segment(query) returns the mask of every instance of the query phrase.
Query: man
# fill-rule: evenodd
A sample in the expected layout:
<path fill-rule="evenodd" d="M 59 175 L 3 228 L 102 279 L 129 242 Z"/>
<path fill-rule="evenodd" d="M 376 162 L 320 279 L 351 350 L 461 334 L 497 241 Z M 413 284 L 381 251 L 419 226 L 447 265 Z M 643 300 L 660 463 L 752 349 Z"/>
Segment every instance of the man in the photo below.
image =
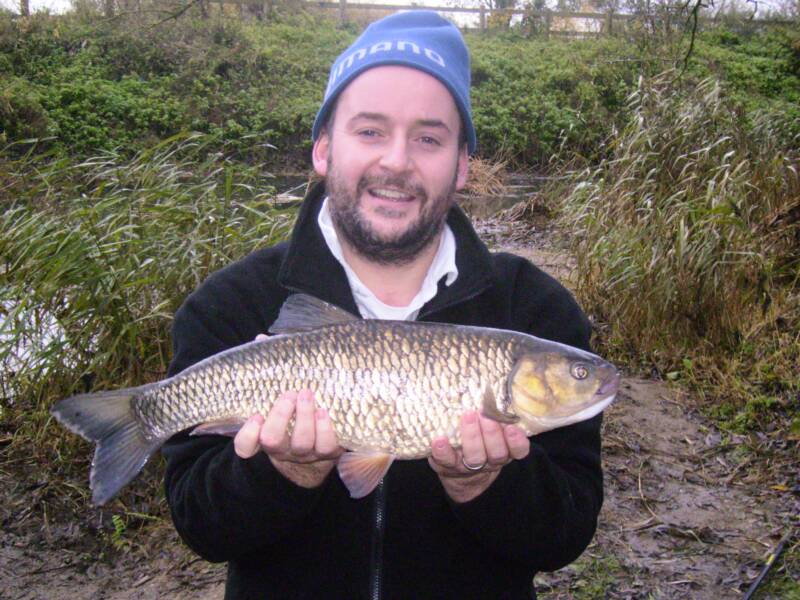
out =
<path fill-rule="evenodd" d="M 431 459 L 395 462 L 378 488 L 364 499 L 351 500 L 334 467 L 341 450 L 329 417 L 307 390 L 286 390 L 268 415 L 253 415 L 232 440 L 215 436 L 192 438 L 180 433 L 165 446 L 167 495 L 176 527 L 185 541 L 205 559 L 230 563 L 225 598 L 535 598 L 532 580 L 536 571 L 557 569 L 578 557 L 592 538 L 602 500 L 599 417 L 527 439 L 518 426 L 503 426 L 472 411 L 461 418 L 462 449 L 452 448 L 445 438 L 433 439 Z M 587 349 L 590 326 L 570 295 L 554 280 L 518 256 L 489 254 L 452 198 L 466 182 L 469 153 L 476 147 L 469 97 L 469 57 L 459 30 L 432 12 L 414 11 L 391 16 L 371 25 L 333 65 L 325 98 L 314 125 L 313 164 L 326 181 L 308 192 L 290 241 L 255 253 L 211 276 L 182 306 L 175 318 L 172 375 L 210 355 L 250 340 L 269 329 L 286 297 L 295 291 L 310 294 L 367 318 L 412 319 L 513 329 Z"/>

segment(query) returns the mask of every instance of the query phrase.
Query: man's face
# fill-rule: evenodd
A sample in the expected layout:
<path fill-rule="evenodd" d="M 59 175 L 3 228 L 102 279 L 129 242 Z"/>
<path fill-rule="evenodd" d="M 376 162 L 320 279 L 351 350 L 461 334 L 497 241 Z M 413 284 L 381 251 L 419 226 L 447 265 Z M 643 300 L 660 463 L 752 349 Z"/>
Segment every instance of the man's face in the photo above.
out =
<path fill-rule="evenodd" d="M 367 70 L 347 86 L 338 98 L 331 130 L 322 131 L 314 145 L 313 158 L 316 171 L 325 177 L 332 219 L 340 234 L 351 247 L 366 258 L 386 264 L 402 264 L 410 261 L 437 239 L 448 211 L 452 205 L 454 191 L 463 188 L 466 181 L 468 160 L 466 146 L 459 146 L 460 116 L 454 101 L 446 87 L 433 77 L 419 70 L 400 66 L 383 66 Z"/>

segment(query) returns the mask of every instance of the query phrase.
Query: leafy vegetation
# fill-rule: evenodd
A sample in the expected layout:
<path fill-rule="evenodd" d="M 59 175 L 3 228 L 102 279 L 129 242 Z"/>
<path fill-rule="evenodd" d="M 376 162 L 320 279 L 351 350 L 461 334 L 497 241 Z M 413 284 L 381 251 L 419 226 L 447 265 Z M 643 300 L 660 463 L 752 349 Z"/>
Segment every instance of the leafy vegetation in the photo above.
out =
<path fill-rule="evenodd" d="M 744 115 L 759 115 L 780 121 L 783 129 L 775 127 L 774 131 L 781 134 L 784 144 L 791 144 L 793 139 L 800 134 L 800 35 L 787 29 L 778 28 L 755 34 L 736 33 L 723 29 L 710 31 L 698 41 L 698 56 L 693 65 L 693 72 L 700 78 L 713 77 L 722 82 L 730 99 L 740 106 Z"/>
<path fill-rule="evenodd" d="M 563 148 L 586 155 L 596 152 L 610 132 L 610 127 L 620 116 L 628 91 L 637 77 L 638 65 L 635 61 L 610 60 L 610 56 L 623 56 L 631 49 L 623 40 L 611 38 L 573 43 L 548 41 L 537 39 L 528 40 L 515 35 L 489 37 L 470 36 L 469 40 L 473 56 L 473 93 L 474 117 L 481 153 L 490 156 L 501 152 L 515 158 L 517 163 L 544 164 Z"/>
<path fill-rule="evenodd" d="M 266 29 L 234 19 L 215 21 L 188 20 L 166 25 L 85 21 L 73 16 L 54 18 L 41 15 L 24 22 L 0 20 L 0 71 L 5 71 L 10 82 L 0 86 L 0 140 L 11 142 L 30 137 L 48 137 L 59 150 L 86 156 L 98 151 L 115 149 L 129 156 L 183 130 L 202 132 L 247 162 L 302 163 L 310 147 L 309 131 L 324 88 L 330 63 L 352 35 L 331 26 L 320 26 L 313 17 L 299 17 L 289 24 L 274 23 Z M 279 146 L 280 152 L 269 152 L 269 142 Z M 319 31 L 319 35 L 307 36 L 308 29 Z M 262 143 L 252 143 L 255 135 Z"/>
<path fill-rule="evenodd" d="M 116 150 L 130 155 L 181 131 L 198 131 L 225 145 L 241 161 L 279 167 L 308 168 L 311 123 L 321 100 L 331 62 L 355 37 L 357 27 L 344 27 L 315 14 L 274 15 L 268 22 L 249 22 L 234 18 L 183 18 L 160 23 L 144 16 L 109 20 L 78 13 L 57 17 L 40 14 L 27 19 L 0 18 L 0 144 L 34 137 L 47 139 L 63 153 L 87 156 L 101 150 Z M 640 36 L 567 41 L 524 36 L 524 30 L 511 30 L 492 35 L 466 34 L 473 57 L 473 102 L 480 154 L 487 159 L 501 153 L 519 166 L 547 164 L 553 156 L 566 152 L 596 158 L 604 149 L 603 141 L 626 120 L 625 98 L 634 90 L 638 77 L 655 75 L 682 54 L 673 48 L 657 51 Z M 696 81 L 714 74 L 747 111 L 769 108 L 775 114 L 797 115 L 800 97 L 798 34 L 790 30 L 771 29 L 764 31 L 711 30 L 700 36 L 687 77 Z M 263 144 L 251 143 L 255 135 Z"/>

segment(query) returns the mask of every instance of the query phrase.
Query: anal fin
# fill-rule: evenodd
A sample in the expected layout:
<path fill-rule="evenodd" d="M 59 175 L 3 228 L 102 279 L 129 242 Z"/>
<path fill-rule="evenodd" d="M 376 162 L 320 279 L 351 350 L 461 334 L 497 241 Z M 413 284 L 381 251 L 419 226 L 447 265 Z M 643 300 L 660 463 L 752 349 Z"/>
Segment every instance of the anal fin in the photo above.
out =
<path fill-rule="evenodd" d="M 363 498 L 371 493 L 387 473 L 395 458 L 393 455 L 375 452 L 360 452 L 356 451 L 343 454 L 338 461 L 337 468 L 340 478 L 349 491 L 351 497 L 355 499 Z"/>
<path fill-rule="evenodd" d="M 229 418 L 212 421 L 199 425 L 189 434 L 193 436 L 202 435 L 220 435 L 234 437 L 245 423 L 247 419 L 242 417 L 233 417 Z"/>

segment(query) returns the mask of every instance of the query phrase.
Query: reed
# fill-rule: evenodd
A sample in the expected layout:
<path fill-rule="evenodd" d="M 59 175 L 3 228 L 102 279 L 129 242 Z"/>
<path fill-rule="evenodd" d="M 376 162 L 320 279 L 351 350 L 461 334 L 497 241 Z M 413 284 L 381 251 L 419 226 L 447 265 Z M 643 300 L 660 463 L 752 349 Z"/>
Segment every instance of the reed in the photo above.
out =
<path fill-rule="evenodd" d="M 295 212 L 273 208 L 274 188 L 258 168 L 236 164 L 225 159 L 225 147 L 215 152 L 207 136 L 185 135 L 172 138 L 127 160 L 112 151 L 76 163 L 27 153 L 20 158 L 0 158 L 0 257 L 0 394 L 3 400 L 1 425 L 11 440 L 5 454 L 57 458 L 54 467 L 70 475 L 76 448 L 81 448 L 79 478 L 85 480 L 86 446 L 49 419 L 49 407 L 56 399 L 79 392 L 136 385 L 164 377 L 171 354 L 169 332 L 172 316 L 186 295 L 215 270 L 262 245 L 274 243 L 288 235 Z"/>
<path fill-rule="evenodd" d="M 642 81 L 629 100 L 630 121 L 612 140 L 608 157 L 597 166 L 575 174 L 560 210 L 578 262 L 578 294 L 599 325 L 606 348 L 649 365 L 672 378 L 684 378 L 700 384 L 701 390 L 713 390 L 713 398 L 739 406 L 756 398 L 771 399 L 797 418 L 797 409 L 788 409 L 800 386 L 796 365 L 800 363 L 800 188 L 798 140 L 786 140 L 785 132 L 798 125 L 782 122 L 780 115 L 745 113 L 729 100 L 717 80 L 707 79 L 688 91 L 675 84 L 673 74 Z"/>

